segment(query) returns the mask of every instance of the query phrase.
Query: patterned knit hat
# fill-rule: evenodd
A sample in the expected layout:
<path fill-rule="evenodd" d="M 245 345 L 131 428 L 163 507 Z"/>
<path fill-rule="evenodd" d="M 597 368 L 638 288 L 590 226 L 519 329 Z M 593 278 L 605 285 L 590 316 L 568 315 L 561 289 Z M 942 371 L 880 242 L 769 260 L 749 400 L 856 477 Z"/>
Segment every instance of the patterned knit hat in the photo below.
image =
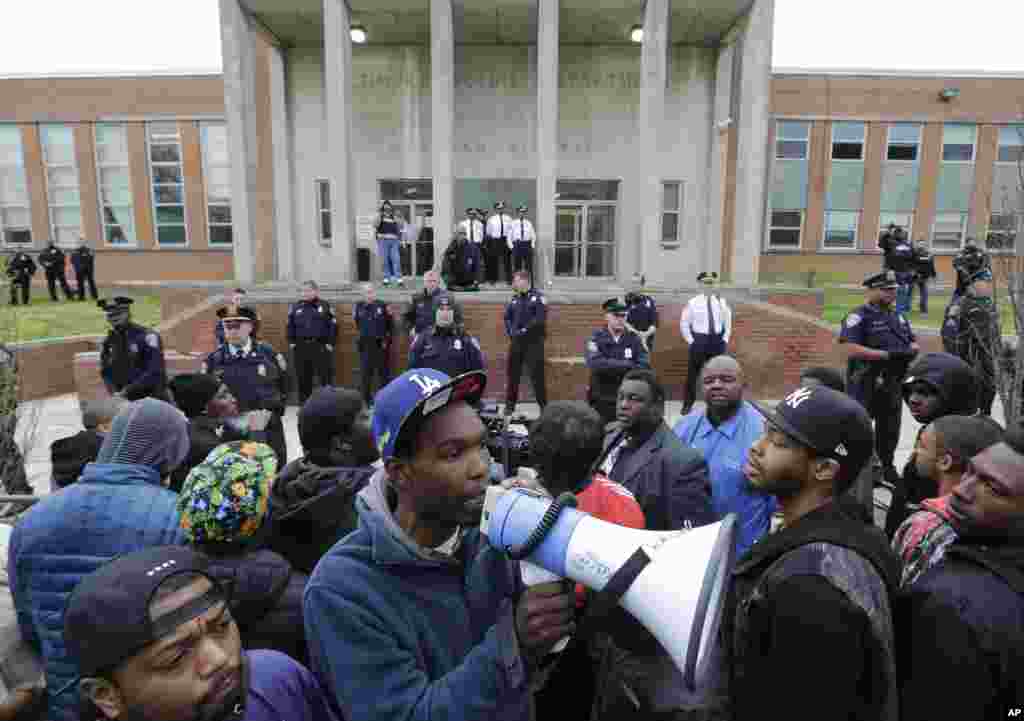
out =
<path fill-rule="evenodd" d="M 260 529 L 267 512 L 271 482 L 277 471 L 277 456 L 267 444 L 238 441 L 220 445 L 211 452 L 203 462 L 189 473 L 179 494 L 178 507 L 181 519 L 180 524 L 189 542 L 194 545 L 243 543 L 253 538 Z"/>

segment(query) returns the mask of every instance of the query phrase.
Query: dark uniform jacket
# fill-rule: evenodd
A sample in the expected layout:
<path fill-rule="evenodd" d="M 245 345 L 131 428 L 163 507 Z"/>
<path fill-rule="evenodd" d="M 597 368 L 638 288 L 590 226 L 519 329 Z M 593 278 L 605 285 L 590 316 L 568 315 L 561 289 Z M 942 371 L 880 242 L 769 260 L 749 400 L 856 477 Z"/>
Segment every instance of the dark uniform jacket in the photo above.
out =
<path fill-rule="evenodd" d="M 910 350 L 910 345 L 917 340 L 908 320 L 896 310 L 886 311 L 873 304 L 863 304 L 847 315 L 843 322 L 840 336 L 841 340 L 874 349 L 901 352 Z M 860 359 L 852 359 L 848 362 L 847 379 L 848 393 L 870 410 L 869 405 L 881 377 L 883 383 L 901 382 L 910 358 L 885 361 L 868 361 Z"/>
<path fill-rule="evenodd" d="M 227 344 L 209 354 L 204 362 L 202 372 L 213 374 L 230 389 L 237 400 L 242 412 L 260 409 L 267 409 L 279 414 L 283 413 L 287 397 L 287 365 L 283 356 L 266 343 L 250 341 L 249 349 L 237 352 Z"/>
<path fill-rule="evenodd" d="M 1008 719 L 1011 709 L 1020 709 L 1024 703 L 1024 545 L 963 537 L 948 547 L 943 561 L 924 573 L 906 592 L 899 605 L 903 680 L 903 720 L 908 721 L 931 721 L 935 719 Z"/>
<path fill-rule="evenodd" d="M 358 331 L 358 345 L 361 350 L 370 341 L 382 342 L 390 340 L 394 332 L 394 318 L 389 309 L 387 304 L 381 301 L 375 301 L 371 303 L 360 301 L 353 308 L 353 319 Z"/>
<path fill-rule="evenodd" d="M 101 354 L 101 374 L 109 393 L 121 393 L 128 400 L 136 400 L 146 397 L 165 398 L 166 377 L 165 362 L 161 337 L 157 332 L 129 321 L 124 325 L 110 330 L 102 345 Z"/>
<path fill-rule="evenodd" d="M 467 334 L 461 328 L 457 327 L 450 331 L 430 330 L 418 336 L 410 349 L 409 368 L 431 368 L 443 372 L 452 377 L 474 370 L 484 370 L 485 359 L 477 339 Z"/>
<path fill-rule="evenodd" d="M 292 306 L 289 312 L 287 330 L 288 343 L 293 344 L 306 340 L 313 340 L 328 345 L 335 345 L 337 336 L 337 322 L 329 303 L 320 299 L 315 299 L 311 301 L 300 301 Z"/>
<path fill-rule="evenodd" d="M 546 331 L 547 302 L 542 293 L 536 290 L 531 290 L 524 294 L 516 294 L 506 307 L 504 315 L 504 322 L 507 335 L 513 339 L 544 339 Z"/>
<path fill-rule="evenodd" d="M 896 721 L 898 710 L 892 607 L 899 583 L 899 565 L 880 530 L 865 522 L 862 511 L 844 499 L 827 504 L 798 519 L 793 525 L 761 539 L 735 565 L 723 619 L 722 635 L 734 721 L 746 721 L 770 716 L 795 720 Z M 780 696 L 780 688 L 794 691 Z M 799 689 L 792 686 L 799 678 Z"/>
<path fill-rule="evenodd" d="M 439 288 L 428 294 L 426 290 L 413 296 L 402 317 L 407 329 L 419 334 L 429 329 L 434 325 L 436 304 L 438 299 L 444 291 Z"/>
<path fill-rule="evenodd" d="M 43 267 L 47 274 L 59 274 L 64 271 L 65 259 L 65 254 L 60 248 L 54 246 L 44 249 L 39 255 L 39 262 Z"/>
<path fill-rule="evenodd" d="M 653 326 L 657 328 L 659 321 L 657 308 L 654 299 L 647 295 L 630 293 L 626 295 L 627 313 L 626 321 L 637 331 L 644 332 Z"/>
<path fill-rule="evenodd" d="M 16 281 L 22 282 L 26 282 L 34 275 L 37 270 L 36 262 L 26 253 L 19 252 L 12 257 L 7 267 L 7 275 Z"/>
<path fill-rule="evenodd" d="M 92 249 L 86 246 L 82 246 L 74 250 L 71 255 L 71 262 L 76 274 L 88 274 L 93 272 L 95 255 Z"/>
<path fill-rule="evenodd" d="M 616 340 L 608 329 L 604 327 L 594 331 L 586 345 L 585 356 L 586 365 L 591 371 L 591 380 L 587 400 L 613 400 L 617 398 L 618 389 L 625 374 L 635 368 L 650 368 L 649 356 L 643 345 L 639 336 L 627 330 Z"/>

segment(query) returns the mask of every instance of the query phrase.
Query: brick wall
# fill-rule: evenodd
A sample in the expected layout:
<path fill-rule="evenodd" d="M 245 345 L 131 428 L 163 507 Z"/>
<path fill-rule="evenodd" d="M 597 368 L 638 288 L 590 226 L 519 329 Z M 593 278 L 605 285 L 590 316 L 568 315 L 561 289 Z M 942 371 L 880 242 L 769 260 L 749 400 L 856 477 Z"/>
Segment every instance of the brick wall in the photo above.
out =
<path fill-rule="evenodd" d="M 24 343 L 8 346 L 14 351 L 21 374 L 21 399 L 26 400 L 35 400 L 57 395 L 75 392 L 78 384 L 74 369 L 74 359 L 76 354 L 94 351 L 100 342 L 100 338 L 80 337 L 73 339 Z"/>

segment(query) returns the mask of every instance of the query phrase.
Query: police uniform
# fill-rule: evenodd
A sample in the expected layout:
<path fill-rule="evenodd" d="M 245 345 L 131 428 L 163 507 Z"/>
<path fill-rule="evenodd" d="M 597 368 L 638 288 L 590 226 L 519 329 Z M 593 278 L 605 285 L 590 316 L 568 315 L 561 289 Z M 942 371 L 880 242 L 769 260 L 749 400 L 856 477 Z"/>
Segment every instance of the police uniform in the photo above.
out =
<path fill-rule="evenodd" d="M 314 376 L 318 377 L 321 385 L 333 385 L 333 351 L 338 332 L 336 319 L 329 303 L 319 298 L 310 301 L 302 300 L 294 304 L 289 311 L 287 330 L 288 342 L 294 353 L 295 372 L 298 386 L 300 405 L 304 403 L 312 393 Z"/>
<path fill-rule="evenodd" d="M 77 280 L 77 294 L 79 300 L 84 300 L 87 285 L 94 301 L 98 296 L 94 277 L 95 257 L 94 251 L 87 245 L 83 243 L 80 247 L 74 250 L 71 255 L 71 261 Z"/>
<path fill-rule="evenodd" d="M 658 313 L 655 301 L 650 296 L 637 293 L 628 293 L 625 298 L 627 310 L 626 321 L 629 327 L 639 334 L 645 332 L 651 328 L 657 329 L 659 322 Z M 651 334 L 646 341 L 647 351 L 653 354 L 655 334 Z"/>
<path fill-rule="evenodd" d="M 412 297 L 403 314 L 403 319 L 409 331 L 415 335 L 419 335 L 432 327 L 434 323 L 436 303 L 443 293 L 442 288 L 437 288 L 432 292 L 428 293 L 426 289 L 422 292 L 416 294 Z"/>
<path fill-rule="evenodd" d="M 907 367 L 916 353 L 910 347 L 917 340 L 908 320 L 896 310 L 888 310 L 867 302 L 855 309 L 844 318 L 839 339 L 841 343 L 853 343 L 872 349 L 888 351 L 892 357 L 883 361 L 871 361 L 851 358 L 848 362 L 847 375 L 847 393 L 863 405 L 875 422 L 875 442 L 877 454 L 888 474 L 892 473 L 895 451 L 899 441 L 902 412 L 902 385 Z M 863 284 L 866 288 L 897 288 L 898 284 L 895 271 L 890 270 L 867 277 Z"/>
<path fill-rule="evenodd" d="M 484 370 L 485 360 L 479 342 L 476 338 L 465 333 L 460 327 L 454 325 L 449 328 L 436 328 L 429 330 L 418 336 L 410 351 L 409 362 L 409 369 L 418 368 L 430 368 L 443 372 L 452 377 L 471 371 Z"/>
<path fill-rule="evenodd" d="M 508 232 L 508 248 L 512 255 L 512 267 L 513 271 L 524 269 L 530 274 L 531 286 L 533 282 L 533 259 L 536 237 L 534 227 L 530 220 L 523 217 L 527 210 L 527 206 L 523 205 L 516 210 L 520 215 L 519 219 L 514 220 Z"/>
<path fill-rule="evenodd" d="M 529 366 L 530 377 L 537 401 L 542 411 L 547 403 L 545 376 L 545 346 L 547 302 L 540 290 L 531 289 L 524 293 L 517 293 L 506 307 L 504 318 L 506 332 L 510 339 L 507 390 L 505 412 L 509 413 L 514 410 L 518 400 L 520 382 L 524 363 Z"/>
<path fill-rule="evenodd" d="M 448 288 L 462 290 L 478 290 L 477 278 L 481 269 L 479 261 L 479 248 L 463 236 L 463 231 L 460 230 L 444 252 L 441 274 Z"/>
<path fill-rule="evenodd" d="M 510 216 L 504 213 L 504 203 L 499 201 L 495 206 L 495 213 L 486 221 L 486 278 L 488 283 L 497 284 L 499 276 L 499 267 L 504 266 L 507 279 L 511 283 L 511 274 L 510 269 L 511 261 L 510 252 L 507 245 L 511 226 L 514 221 Z"/>
<path fill-rule="evenodd" d="M 998 354 L 995 347 L 1000 334 L 998 314 L 993 298 L 985 296 L 976 296 L 968 292 L 952 299 L 946 309 L 941 334 L 944 350 L 961 358 L 973 368 L 979 381 L 979 393 L 978 404 L 981 414 L 990 415 L 996 392 L 994 355 Z"/>
<path fill-rule="evenodd" d="M 19 288 L 21 289 L 22 303 L 27 306 L 30 302 L 30 295 L 31 279 L 37 269 L 36 264 L 30 256 L 23 252 L 16 252 L 8 263 L 6 273 L 11 280 L 10 291 L 10 299 L 11 305 L 18 305 L 17 297 Z"/>
<path fill-rule="evenodd" d="M 124 324 L 112 327 L 102 344 L 100 357 L 101 375 L 109 393 L 122 395 L 125 399 L 134 401 L 146 397 L 166 399 L 166 369 L 161 337 L 156 331 L 128 321 Z M 132 298 L 116 297 L 110 301 L 102 300 L 96 304 L 110 315 L 120 312 L 126 313 L 133 302 Z"/>
<path fill-rule="evenodd" d="M 44 268 L 50 296 L 53 301 L 57 301 L 56 283 L 59 282 L 66 299 L 72 299 L 72 292 L 67 283 L 65 272 L 65 253 L 51 242 L 49 246 L 39 254 L 39 262 Z"/>
<path fill-rule="evenodd" d="M 466 208 L 467 218 L 457 224 L 457 231 L 464 231 L 469 244 L 467 250 L 475 269 L 474 281 L 479 282 L 484 267 L 485 227 L 476 210 L 472 208 Z"/>
<path fill-rule="evenodd" d="M 636 368 L 650 368 L 649 355 L 644 348 L 640 337 L 626 329 L 617 339 L 606 326 L 594 331 L 585 348 L 585 362 L 591 373 L 587 402 L 597 410 L 607 424 L 614 421 L 617 415 L 616 409 L 619 387 L 626 373 Z M 626 307 L 623 299 L 613 298 L 603 303 L 603 309 L 608 313 L 625 314 Z"/>
<path fill-rule="evenodd" d="M 695 402 L 697 394 L 697 383 L 704 364 L 713 357 L 726 353 L 732 330 L 732 312 L 727 302 L 709 290 L 691 299 L 684 308 L 680 317 L 680 331 L 688 346 L 687 373 L 682 410 L 683 414 L 687 413 Z M 700 273 L 697 277 L 698 282 L 711 286 L 718 280 L 718 273 L 706 271 Z"/>
<path fill-rule="evenodd" d="M 278 456 L 279 467 L 283 467 L 288 461 L 287 448 L 282 418 L 286 406 L 288 387 L 287 364 L 283 355 L 277 352 L 268 344 L 257 341 L 250 337 L 246 345 L 241 348 L 226 344 L 209 354 L 202 365 L 201 372 L 212 374 L 227 386 L 238 402 L 240 411 L 244 413 L 262 409 L 270 411 L 272 415 L 266 429 L 268 443 Z M 254 323 L 256 319 L 255 310 L 243 307 L 238 309 L 237 314 L 224 320 L 245 320 Z"/>
<path fill-rule="evenodd" d="M 360 360 L 361 389 L 365 401 L 368 406 L 372 404 L 373 398 L 371 387 L 374 376 L 379 376 L 379 388 L 388 384 L 391 378 L 390 361 L 390 351 L 394 329 L 394 319 L 387 305 L 380 301 L 369 302 L 361 301 L 356 304 L 353 311 L 353 318 L 358 330 L 357 348 Z"/>

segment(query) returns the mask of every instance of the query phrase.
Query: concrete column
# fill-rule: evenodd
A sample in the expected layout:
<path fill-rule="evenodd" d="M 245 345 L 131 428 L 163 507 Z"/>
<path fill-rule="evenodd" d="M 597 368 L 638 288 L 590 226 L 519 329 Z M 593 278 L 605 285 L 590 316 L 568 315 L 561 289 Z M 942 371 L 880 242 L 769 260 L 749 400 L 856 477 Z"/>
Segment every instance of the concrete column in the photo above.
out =
<path fill-rule="evenodd" d="M 731 223 L 726 222 L 727 199 L 731 196 L 729 178 L 729 159 L 730 129 L 733 125 L 732 106 L 732 82 L 735 46 L 729 37 L 723 39 L 716 63 L 712 141 L 710 145 L 708 185 L 708 219 L 702 254 L 708 269 L 722 271 L 723 246 L 727 241 L 727 233 L 731 232 Z"/>
<path fill-rule="evenodd" d="M 768 165 L 768 132 L 770 116 L 771 69 L 774 0 L 756 0 L 749 12 L 742 42 L 742 66 L 739 88 L 741 113 L 738 120 L 737 169 L 735 227 L 735 244 L 733 249 L 732 282 L 737 285 L 750 286 L 757 283 L 760 252 L 763 245 Z"/>
<path fill-rule="evenodd" d="M 454 33 L 452 0 L 430 0 L 431 26 L 431 123 L 432 129 L 431 154 L 434 206 L 433 222 L 435 251 L 435 267 L 439 268 L 445 250 L 452 234 L 454 206 L 453 154 L 454 66 Z"/>
<path fill-rule="evenodd" d="M 669 56 L 670 0 L 646 0 L 643 27 L 643 40 L 641 56 L 641 89 L 638 117 L 637 138 L 641 145 L 636 168 L 634 197 L 636 202 L 631 205 L 639 215 L 639 245 L 636 253 L 626 252 L 621 254 L 620 269 L 623 278 L 628 279 L 636 273 L 648 273 L 647 262 L 660 242 L 661 226 L 660 210 L 661 202 L 661 190 L 660 131 L 665 122 L 665 99 L 669 77 L 670 60 Z"/>
<path fill-rule="evenodd" d="M 287 69 L 286 49 L 272 46 L 269 55 L 271 130 L 273 165 L 274 227 L 278 280 L 294 280 L 296 276 L 295 255 L 295 236 L 292 215 L 293 210 L 291 133 L 288 110 Z"/>
<path fill-rule="evenodd" d="M 234 275 L 238 284 L 252 283 L 255 279 L 255 258 L 254 243 L 258 141 L 255 120 L 255 37 L 248 19 L 238 0 L 220 0 L 220 9 L 226 122 L 231 144 L 231 171 Z"/>
<path fill-rule="evenodd" d="M 318 264 L 313 274 L 319 279 L 330 282 L 346 282 L 351 281 L 355 255 L 351 142 L 352 134 L 351 111 L 351 62 L 350 10 L 345 0 L 323 0 L 324 34 L 324 67 L 325 121 L 323 126 L 328 157 L 324 167 L 331 184 L 333 235 L 331 246 L 323 249 L 327 262 Z"/>
<path fill-rule="evenodd" d="M 537 184 L 537 206 L 535 210 L 537 245 L 535 264 L 536 284 L 540 286 L 553 280 L 554 264 L 554 242 L 556 231 L 555 198 L 558 164 L 559 90 L 559 22 L 560 0 L 537 0 L 538 9 L 537 62 L 537 110 L 536 133 L 538 173 Z"/>

